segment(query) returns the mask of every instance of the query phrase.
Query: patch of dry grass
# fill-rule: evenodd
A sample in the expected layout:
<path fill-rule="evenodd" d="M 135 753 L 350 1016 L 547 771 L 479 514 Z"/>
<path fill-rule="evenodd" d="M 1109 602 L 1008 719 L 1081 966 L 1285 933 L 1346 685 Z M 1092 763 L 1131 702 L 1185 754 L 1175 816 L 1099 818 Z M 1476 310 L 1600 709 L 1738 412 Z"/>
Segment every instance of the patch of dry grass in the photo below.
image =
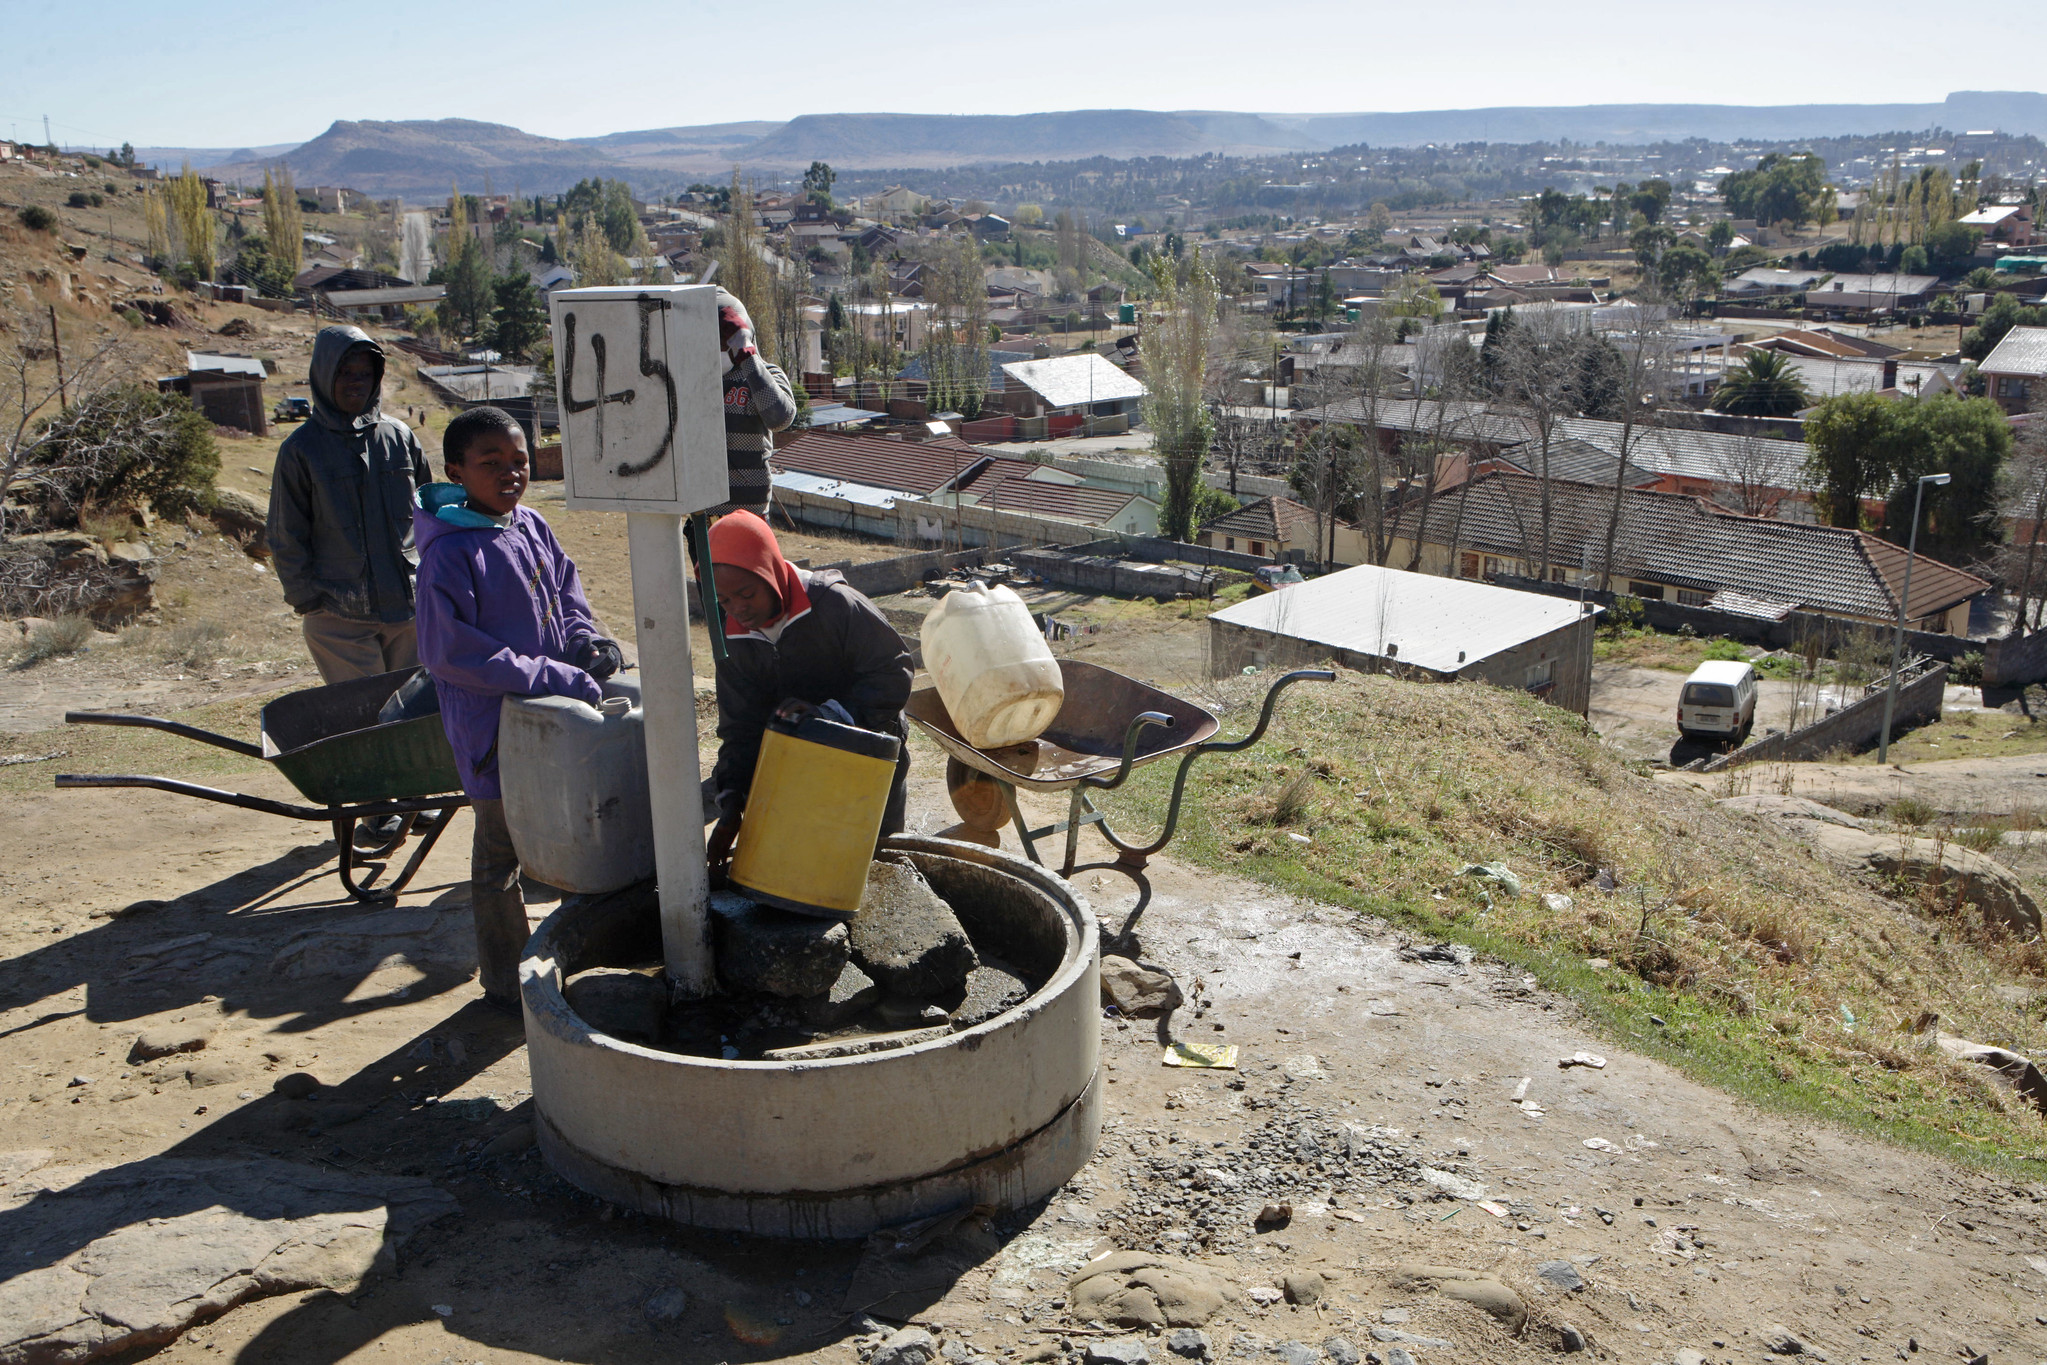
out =
<path fill-rule="evenodd" d="M 1503 956 L 1578 999 L 1615 1037 L 1761 1102 L 1792 1106 L 1930 1148 L 2009 1163 L 2047 1162 L 2047 1121 L 2008 1091 L 1929 1051 L 1909 1025 L 1927 1010 L 1944 1028 L 2025 1053 L 2041 1048 L 2038 997 L 1994 987 L 2039 984 L 2039 951 L 1948 907 L 1893 902 L 1752 818 L 1718 808 L 1704 793 L 1654 782 L 1603 747 L 1578 718 L 1519 694 L 1483 686 L 1419 684 L 1342 672 L 1334 685 L 1297 684 L 1263 744 L 1242 754 L 1204 760 L 1193 769 L 1176 856 L 1220 866 Z M 1209 699 L 1234 735 L 1250 725 L 1270 676 L 1224 680 Z M 1456 874 L 1467 863 L 1505 861 L 1525 884 L 1513 900 Z M 1131 784 L 1154 816 L 1161 813 L 1171 765 L 1156 765 Z"/>

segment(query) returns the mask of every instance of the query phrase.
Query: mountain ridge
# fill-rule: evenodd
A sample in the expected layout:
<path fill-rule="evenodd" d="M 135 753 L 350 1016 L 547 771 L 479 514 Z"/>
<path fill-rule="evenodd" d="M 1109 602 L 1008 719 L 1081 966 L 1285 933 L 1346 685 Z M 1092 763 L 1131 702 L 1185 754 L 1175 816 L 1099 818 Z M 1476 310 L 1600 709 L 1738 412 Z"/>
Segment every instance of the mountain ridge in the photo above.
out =
<path fill-rule="evenodd" d="M 144 158 L 173 171 L 186 160 L 223 179 L 253 180 L 281 160 L 302 185 L 345 184 L 374 195 L 443 196 L 449 186 L 555 193 L 588 176 L 612 176 L 657 189 L 686 178 L 719 179 L 738 166 L 759 172 L 786 173 L 822 159 L 842 169 L 934 169 L 954 165 L 1324 151 L 1344 145 L 1409 146 L 1431 143 L 1575 141 L 1633 144 L 1687 139 L 1780 141 L 1944 127 L 1952 132 L 1983 128 L 2047 137 L 2047 93 L 1961 90 L 1936 103 L 1780 105 L 1626 104 L 1570 106 L 1522 106 L 1385 113 L 1308 114 L 1098 109 L 1003 115 L 841 113 L 625 131 L 575 139 L 548 138 L 505 125 L 460 119 L 402 121 L 340 120 L 306 144 L 247 149 L 147 148 Z"/>

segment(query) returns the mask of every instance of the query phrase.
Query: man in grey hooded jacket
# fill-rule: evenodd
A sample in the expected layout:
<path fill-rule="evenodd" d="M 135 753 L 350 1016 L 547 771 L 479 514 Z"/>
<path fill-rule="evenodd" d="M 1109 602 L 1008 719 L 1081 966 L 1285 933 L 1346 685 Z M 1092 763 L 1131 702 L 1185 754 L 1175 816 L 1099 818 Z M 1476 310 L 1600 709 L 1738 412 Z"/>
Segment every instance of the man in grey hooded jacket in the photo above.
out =
<path fill-rule="evenodd" d="M 417 563 L 412 519 L 414 490 L 432 480 L 420 443 L 408 426 L 379 412 L 385 351 L 363 331 L 351 326 L 329 326 L 317 334 L 309 374 L 312 414 L 279 448 L 266 529 L 273 565 L 289 605 L 301 616 L 306 643 L 325 683 L 417 667 L 413 579 Z"/>

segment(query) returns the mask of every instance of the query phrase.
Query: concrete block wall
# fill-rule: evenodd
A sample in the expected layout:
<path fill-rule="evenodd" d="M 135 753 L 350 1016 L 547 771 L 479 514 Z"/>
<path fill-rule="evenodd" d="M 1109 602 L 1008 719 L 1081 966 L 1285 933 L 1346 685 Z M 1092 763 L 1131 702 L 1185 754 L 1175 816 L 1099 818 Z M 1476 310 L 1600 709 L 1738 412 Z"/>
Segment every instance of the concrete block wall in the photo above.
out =
<path fill-rule="evenodd" d="M 1986 642 L 1983 647 L 1984 659 L 1983 682 L 1986 687 L 2017 687 L 2047 680 L 2047 628 L 2029 635 L 2004 637 Z"/>
<path fill-rule="evenodd" d="M 1877 683 L 1865 698 L 1800 730 L 1766 736 L 1706 764 L 1702 771 L 1716 772 L 1751 763 L 1810 761 L 1840 747 L 1860 748 L 1880 738 L 1885 701 L 1883 685 Z M 1893 721 L 1893 735 L 1906 726 L 1939 718 L 1947 676 L 1945 667 L 1937 663 L 1900 683 Z"/>

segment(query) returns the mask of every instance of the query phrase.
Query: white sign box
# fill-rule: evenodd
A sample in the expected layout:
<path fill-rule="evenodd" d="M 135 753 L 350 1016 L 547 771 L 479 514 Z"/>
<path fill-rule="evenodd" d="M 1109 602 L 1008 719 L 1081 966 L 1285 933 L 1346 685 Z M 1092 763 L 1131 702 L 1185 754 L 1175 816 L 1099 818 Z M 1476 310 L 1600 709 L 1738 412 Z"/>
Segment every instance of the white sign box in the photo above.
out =
<path fill-rule="evenodd" d="M 564 445 L 565 504 L 568 508 L 688 515 L 727 501 L 729 490 L 720 388 L 723 371 L 714 285 L 587 288 L 554 292 L 551 299 L 560 426 Z"/>

